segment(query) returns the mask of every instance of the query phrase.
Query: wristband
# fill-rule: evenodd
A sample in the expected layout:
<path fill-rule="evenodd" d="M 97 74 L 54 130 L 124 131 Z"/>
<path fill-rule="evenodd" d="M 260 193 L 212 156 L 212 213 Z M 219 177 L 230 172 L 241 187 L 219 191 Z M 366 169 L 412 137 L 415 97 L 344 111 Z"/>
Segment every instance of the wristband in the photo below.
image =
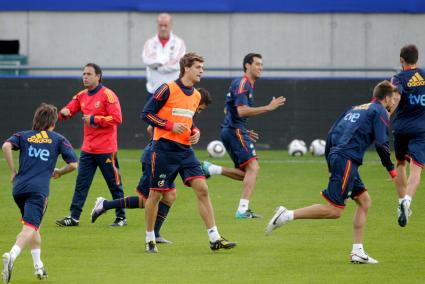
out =
<path fill-rule="evenodd" d="M 392 169 L 394 170 L 389 171 L 390 176 L 393 178 L 395 178 L 397 176 L 397 172 L 396 169 Z"/>
<path fill-rule="evenodd" d="M 166 130 L 172 131 L 174 123 L 175 122 L 169 121 L 167 121 L 164 127 L 165 131 Z"/>

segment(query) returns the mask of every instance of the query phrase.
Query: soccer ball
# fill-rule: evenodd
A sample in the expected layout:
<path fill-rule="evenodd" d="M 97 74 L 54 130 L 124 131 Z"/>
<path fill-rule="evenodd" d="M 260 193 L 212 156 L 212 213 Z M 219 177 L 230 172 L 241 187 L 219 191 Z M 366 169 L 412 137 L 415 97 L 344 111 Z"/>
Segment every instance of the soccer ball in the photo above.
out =
<path fill-rule="evenodd" d="M 294 156 L 302 156 L 307 153 L 307 148 L 305 143 L 303 140 L 295 139 L 296 140 L 292 140 L 288 146 L 288 151 L 289 155 Z"/>
<path fill-rule="evenodd" d="M 316 139 L 311 142 L 309 149 L 313 156 L 321 156 L 325 154 L 326 141 L 321 139 Z"/>
<path fill-rule="evenodd" d="M 226 150 L 222 142 L 218 140 L 214 140 L 210 142 L 207 147 L 207 151 L 210 157 L 215 158 L 220 158 L 224 156 L 226 152 Z"/>

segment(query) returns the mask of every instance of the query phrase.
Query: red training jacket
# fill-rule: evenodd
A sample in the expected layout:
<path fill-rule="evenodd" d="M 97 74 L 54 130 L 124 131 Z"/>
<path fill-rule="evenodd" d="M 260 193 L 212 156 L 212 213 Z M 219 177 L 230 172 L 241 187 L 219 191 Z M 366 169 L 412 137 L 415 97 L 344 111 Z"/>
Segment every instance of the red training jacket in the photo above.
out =
<path fill-rule="evenodd" d="M 84 114 L 91 115 L 90 124 L 84 123 L 84 138 L 81 150 L 88 153 L 97 154 L 103 154 L 117 152 L 117 126 L 122 123 L 122 116 L 120 104 L 118 98 L 112 90 L 100 85 L 93 91 L 84 90 L 79 92 L 65 107 L 69 109 L 71 113 L 70 117 L 64 117 L 59 112 L 59 120 L 66 120 L 81 111 Z"/>

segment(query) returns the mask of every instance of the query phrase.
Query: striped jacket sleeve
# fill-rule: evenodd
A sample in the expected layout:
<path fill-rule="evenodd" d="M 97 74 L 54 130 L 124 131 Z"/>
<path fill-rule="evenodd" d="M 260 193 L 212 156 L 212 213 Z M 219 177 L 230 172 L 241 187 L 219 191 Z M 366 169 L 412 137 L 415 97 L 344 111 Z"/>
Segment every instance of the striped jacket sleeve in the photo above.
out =
<path fill-rule="evenodd" d="M 149 99 L 145 105 L 141 115 L 141 118 L 154 127 L 163 128 L 161 129 L 171 130 L 173 124 L 172 122 L 158 116 L 157 114 L 167 101 L 170 94 L 168 84 L 164 84 L 158 88 L 155 92 L 153 96 Z"/>

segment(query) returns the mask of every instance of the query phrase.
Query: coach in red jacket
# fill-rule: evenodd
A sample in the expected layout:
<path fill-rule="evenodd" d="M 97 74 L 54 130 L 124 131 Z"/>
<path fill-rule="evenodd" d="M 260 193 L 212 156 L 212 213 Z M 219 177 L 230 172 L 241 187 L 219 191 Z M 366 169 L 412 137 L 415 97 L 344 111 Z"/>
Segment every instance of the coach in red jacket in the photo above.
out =
<path fill-rule="evenodd" d="M 83 114 L 82 119 L 84 123 L 84 139 L 81 151 L 77 178 L 74 195 L 70 209 L 71 215 L 55 222 L 60 226 L 78 226 L 81 213 L 88 194 L 89 189 L 96 171 L 97 167 L 99 167 L 111 193 L 113 199 L 118 199 L 124 197 L 117 156 L 117 128 L 122 122 L 122 117 L 120 104 L 118 98 L 113 91 L 102 85 L 102 72 L 99 66 L 93 63 L 90 63 L 85 66 L 83 73 L 83 82 L 85 89 L 77 94 L 73 98 L 59 113 L 59 119 L 64 120 L 69 119 L 79 112 Z M 123 226 L 127 224 L 124 209 L 120 208 L 116 210 L 116 219 L 111 226 Z"/>

